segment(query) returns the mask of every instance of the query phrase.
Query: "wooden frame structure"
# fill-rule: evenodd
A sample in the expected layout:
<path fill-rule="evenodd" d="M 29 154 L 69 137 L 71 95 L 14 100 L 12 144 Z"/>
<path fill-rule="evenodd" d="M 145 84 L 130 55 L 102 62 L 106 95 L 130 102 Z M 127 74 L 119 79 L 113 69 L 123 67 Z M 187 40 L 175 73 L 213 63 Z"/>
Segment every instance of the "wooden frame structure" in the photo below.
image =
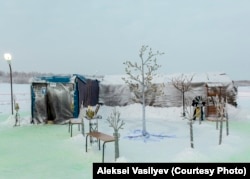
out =
<path fill-rule="evenodd" d="M 226 86 L 222 86 L 224 85 L 220 83 L 208 83 L 205 85 L 207 93 L 205 112 L 206 117 L 217 117 L 217 113 L 216 102 L 215 98 L 218 97 L 220 102 L 222 98 L 226 100 L 227 95 L 226 94 Z"/>

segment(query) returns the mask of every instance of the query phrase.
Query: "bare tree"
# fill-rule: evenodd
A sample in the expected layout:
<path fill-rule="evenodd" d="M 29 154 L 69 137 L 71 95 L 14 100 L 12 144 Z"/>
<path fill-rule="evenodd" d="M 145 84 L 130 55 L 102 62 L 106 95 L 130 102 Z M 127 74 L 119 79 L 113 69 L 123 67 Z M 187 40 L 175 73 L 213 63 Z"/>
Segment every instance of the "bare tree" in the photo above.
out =
<path fill-rule="evenodd" d="M 194 119 L 193 121 L 194 116 L 193 107 L 191 104 L 192 104 L 192 100 L 190 99 L 186 100 L 185 101 L 186 105 L 185 106 L 184 111 L 186 115 L 184 116 L 183 117 L 188 120 L 189 127 L 190 131 L 190 142 L 191 148 L 194 148 L 194 142 L 193 129 L 193 125 Z"/>
<path fill-rule="evenodd" d="M 113 111 L 107 119 L 108 123 L 109 121 L 110 127 L 112 127 L 114 130 L 114 134 L 113 134 L 115 138 L 115 161 L 118 157 L 119 159 L 119 132 L 118 134 L 119 129 L 123 129 L 123 127 L 125 124 L 125 122 L 124 121 L 120 119 L 120 112 L 114 108 Z"/>
<path fill-rule="evenodd" d="M 225 108 L 225 112 L 224 112 L 226 120 L 226 133 L 228 137 L 229 133 L 229 120 L 228 114 L 227 110 L 228 112 L 227 107 L 227 102 L 228 102 L 226 97 Z"/>
<path fill-rule="evenodd" d="M 145 54 L 148 49 L 148 46 L 142 46 L 139 52 L 140 61 L 139 65 L 137 62 L 133 63 L 129 61 L 124 62 L 124 65 L 126 65 L 125 71 L 128 76 L 128 78 L 122 78 L 125 82 L 125 83 L 129 85 L 130 89 L 135 93 L 140 94 L 142 107 L 142 118 L 143 124 L 142 135 L 144 136 L 148 135 L 148 133 L 146 129 L 145 108 L 146 104 L 145 102 L 146 98 L 146 94 L 150 92 L 155 92 L 156 90 L 155 86 L 151 83 L 153 78 L 156 74 L 155 73 L 161 66 L 157 64 L 157 60 L 156 56 L 158 56 L 163 54 L 165 53 L 160 53 L 158 50 L 155 54 L 150 47 L 148 54 L 145 58 Z"/>
<path fill-rule="evenodd" d="M 218 95 L 216 95 L 215 98 L 212 98 L 214 102 L 216 109 L 216 130 L 218 130 L 219 126 L 219 103 L 220 103 Z"/>
<path fill-rule="evenodd" d="M 183 116 L 185 116 L 185 92 L 190 91 L 192 86 L 191 87 L 193 78 L 194 75 L 193 75 L 189 78 L 183 74 L 181 74 L 181 75 L 177 77 L 173 77 L 171 81 L 172 81 L 172 85 L 178 90 L 181 92 L 182 96 L 183 112 Z"/>
<path fill-rule="evenodd" d="M 223 98 L 219 99 L 220 98 L 216 97 L 216 103 L 217 117 L 217 121 L 221 122 L 220 123 L 219 134 L 219 146 L 222 142 L 222 136 L 223 126 L 223 122 L 225 115 L 225 102 Z"/>

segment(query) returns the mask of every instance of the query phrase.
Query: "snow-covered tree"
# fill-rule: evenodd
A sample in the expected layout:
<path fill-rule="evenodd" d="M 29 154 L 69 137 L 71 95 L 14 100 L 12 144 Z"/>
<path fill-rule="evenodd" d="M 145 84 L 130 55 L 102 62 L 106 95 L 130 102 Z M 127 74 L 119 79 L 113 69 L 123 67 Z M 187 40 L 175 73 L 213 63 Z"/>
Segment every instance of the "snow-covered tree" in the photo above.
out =
<path fill-rule="evenodd" d="M 157 56 L 164 54 L 158 51 L 154 53 L 150 47 L 148 50 L 148 46 L 143 45 L 140 50 L 139 53 L 140 61 L 139 63 L 135 62 L 133 63 L 129 61 L 124 62 L 124 65 L 126 65 L 125 71 L 128 76 L 127 78 L 122 78 L 125 82 L 125 83 L 129 85 L 130 89 L 135 93 L 140 94 L 141 101 L 140 101 L 142 105 L 142 119 L 143 123 L 142 135 L 144 136 L 148 135 L 148 133 L 146 129 L 146 123 L 145 110 L 146 104 L 145 102 L 146 98 L 146 94 L 148 94 L 152 92 L 156 92 L 156 86 L 151 83 L 153 79 L 156 74 L 155 72 L 161 67 L 157 62 Z M 148 51 L 148 53 L 146 57 L 145 54 L 147 51 Z"/>
<path fill-rule="evenodd" d="M 185 116 L 185 92 L 190 91 L 192 86 L 191 87 L 193 78 L 194 75 L 193 75 L 190 77 L 189 78 L 183 74 L 179 75 L 181 76 L 174 77 L 170 80 L 173 82 L 171 82 L 174 87 L 179 91 L 181 92 L 182 96 L 183 112 L 183 116 Z"/>
<path fill-rule="evenodd" d="M 194 148 L 194 142 L 193 129 L 194 115 L 193 106 L 191 105 L 192 103 L 192 99 L 187 99 L 189 100 L 185 100 L 185 104 L 186 102 L 185 106 L 184 111 L 186 115 L 183 116 L 185 120 L 186 118 L 188 121 L 190 132 L 190 144 L 191 148 Z"/>
<path fill-rule="evenodd" d="M 216 120 L 220 122 L 219 139 L 219 146 L 222 142 L 222 138 L 223 134 L 222 136 L 223 126 L 223 120 L 225 119 L 226 115 L 226 107 L 224 98 L 221 98 L 220 100 L 220 98 L 216 96 L 216 106 L 217 114 L 217 118 Z M 228 129 L 227 127 L 227 132 L 228 130 Z M 228 124 L 226 125 L 228 126 Z"/>
<path fill-rule="evenodd" d="M 228 112 L 227 107 L 228 107 L 227 104 L 227 97 L 225 103 L 225 108 L 224 115 L 226 119 L 226 135 L 229 135 L 229 120 L 228 114 L 227 110 Z"/>
<path fill-rule="evenodd" d="M 118 134 L 119 130 L 119 129 L 123 129 L 123 127 L 125 124 L 125 122 L 124 121 L 120 119 L 120 112 L 115 108 L 114 107 L 113 111 L 107 119 L 108 123 L 109 121 L 110 127 L 112 127 L 114 130 L 114 134 L 113 134 L 115 138 L 115 161 L 118 157 L 119 159 L 119 132 Z"/>

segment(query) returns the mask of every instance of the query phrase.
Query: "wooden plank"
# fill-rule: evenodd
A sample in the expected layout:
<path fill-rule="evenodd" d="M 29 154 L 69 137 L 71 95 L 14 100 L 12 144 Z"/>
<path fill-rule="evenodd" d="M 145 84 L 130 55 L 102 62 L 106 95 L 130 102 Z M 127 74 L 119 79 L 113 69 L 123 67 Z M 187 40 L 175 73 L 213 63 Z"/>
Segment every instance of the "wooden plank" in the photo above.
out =
<path fill-rule="evenodd" d="M 105 142 L 110 142 L 115 140 L 114 136 L 108 135 L 100 132 L 94 131 L 89 133 L 88 134 L 88 135 L 96 138 Z"/>
<path fill-rule="evenodd" d="M 82 119 L 76 118 L 71 118 L 70 121 L 71 124 L 81 124 L 82 123 Z"/>

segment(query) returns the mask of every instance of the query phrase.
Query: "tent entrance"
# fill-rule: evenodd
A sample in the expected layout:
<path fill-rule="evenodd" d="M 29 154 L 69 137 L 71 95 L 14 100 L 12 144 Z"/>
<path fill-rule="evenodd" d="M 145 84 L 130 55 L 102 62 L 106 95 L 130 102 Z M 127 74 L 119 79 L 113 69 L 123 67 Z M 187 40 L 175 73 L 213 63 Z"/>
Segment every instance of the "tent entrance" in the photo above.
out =
<path fill-rule="evenodd" d="M 32 104 L 33 107 L 32 112 L 32 122 L 35 123 L 55 123 L 53 124 L 65 123 L 68 119 L 73 117 L 73 93 L 74 85 L 70 83 L 37 83 L 33 83 L 32 86 L 33 95 Z"/>

